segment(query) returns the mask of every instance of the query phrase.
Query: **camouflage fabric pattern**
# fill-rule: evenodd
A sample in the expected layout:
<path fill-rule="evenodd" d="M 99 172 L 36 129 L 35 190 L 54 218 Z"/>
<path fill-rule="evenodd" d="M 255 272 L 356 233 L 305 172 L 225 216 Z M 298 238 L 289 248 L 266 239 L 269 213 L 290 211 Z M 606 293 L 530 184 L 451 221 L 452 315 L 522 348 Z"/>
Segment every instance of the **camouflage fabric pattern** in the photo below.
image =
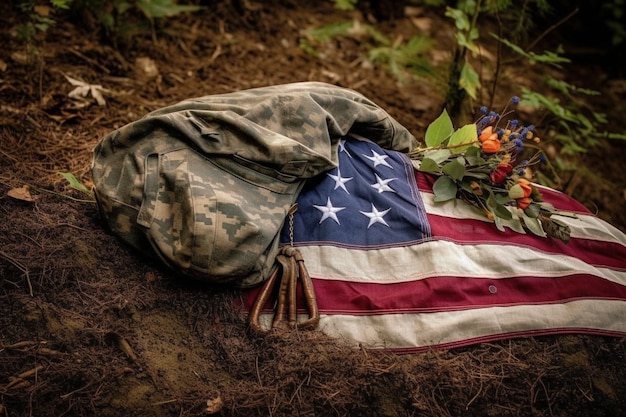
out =
<path fill-rule="evenodd" d="M 245 287 L 259 283 L 268 277 L 278 250 L 279 233 L 289 209 L 296 199 L 304 181 L 336 167 L 339 139 L 350 134 L 363 136 L 387 148 L 406 152 L 417 145 L 415 138 L 381 108 L 357 92 L 322 83 L 309 82 L 274 86 L 191 99 L 155 111 L 107 135 L 95 148 L 92 172 L 99 208 L 111 231 L 126 243 L 150 256 L 156 255 L 174 270 L 196 278 Z"/>

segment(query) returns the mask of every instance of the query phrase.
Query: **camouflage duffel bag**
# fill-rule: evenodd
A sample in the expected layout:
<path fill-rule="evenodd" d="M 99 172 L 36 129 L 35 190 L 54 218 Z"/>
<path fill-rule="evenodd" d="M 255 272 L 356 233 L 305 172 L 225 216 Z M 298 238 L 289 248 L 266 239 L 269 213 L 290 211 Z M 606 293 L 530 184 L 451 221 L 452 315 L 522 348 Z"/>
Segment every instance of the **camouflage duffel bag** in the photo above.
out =
<path fill-rule="evenodd" d="M 336 167 L 338 140 L 347 135 L 361 135 L 387 148 L 406 152 L 417 145 L 415 138 L 381 108 L 355 91 L 321 83 L 307 82 L 267 87 L 191 99 L 151 112 L 144 117 L 110 133 L 95 147 L 92 171 L 95 193 L 101 213 L 110 231 L 127 244 L 150 256 L 157 255 L 166 265 L 185 275 L 218 283 L 227 283 L 244 287 L 257 284 L 268 277 L 279 249 L 279 231 L 305 180 Z"/>

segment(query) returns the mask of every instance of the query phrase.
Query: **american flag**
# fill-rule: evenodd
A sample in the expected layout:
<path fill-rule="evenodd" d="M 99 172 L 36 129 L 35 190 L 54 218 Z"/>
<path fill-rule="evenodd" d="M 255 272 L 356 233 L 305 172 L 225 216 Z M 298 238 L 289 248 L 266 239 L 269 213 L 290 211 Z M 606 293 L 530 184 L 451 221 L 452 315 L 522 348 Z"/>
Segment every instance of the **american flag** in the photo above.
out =
<path fill-rule="evenodd" d="M 543 187 L 539 188 L 544 198 L 563 211 L 576 212 L 577 218 L 558 217 L 571 227 L 570 243 L 507 230 L 503 233 L 471 207 L 460 201 L 435 203 L 432 191 L 433 178 L 418 172 L 404 154 L 383 149 L 368 140 L 345 139 L 340 142 L 338 168 L 308 183 L 300 195 L 293 223 L 293 244 L 300 249 L 313 282 L 321 315 L 320 330 L 329 335 L 361 346 L 407 352 L 434 347 L 458 347 L 491 340 L 546 334 L 575 333 L 626 336 L 626 235 L 616 228 L 594 216 L 582 205 L 565 194 Z M 286 225 L 280 237 L 286 245 L 291 241 L 290 227 Z M 246 294 L 245 306 L 253 304 L 258 288 Z M 270 305 L 261 320 L 267 325 L 271 321 Z"/>

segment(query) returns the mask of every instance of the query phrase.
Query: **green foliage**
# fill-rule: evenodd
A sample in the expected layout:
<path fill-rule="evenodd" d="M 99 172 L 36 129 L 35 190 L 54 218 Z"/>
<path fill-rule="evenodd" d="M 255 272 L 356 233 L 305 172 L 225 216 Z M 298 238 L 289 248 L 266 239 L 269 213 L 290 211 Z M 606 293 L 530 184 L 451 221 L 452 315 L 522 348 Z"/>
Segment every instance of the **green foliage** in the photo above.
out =
<path fill-rule="evenodd" d="M 71 187 L 92 198 L 93 198 L 93 192 L 90 190 L 81 182 L 70 172 L 66 172 L 64 173 L 59 173 L 62 177 L 66 179 Z"/>
<path fill-rule="evenodd" d="M 553 116 L 551 120 L 544 121 L 544 128 L 552 128 L 554 132 L 554 139 L 561 145 L 561 153 L 565 155 L 574 155 L 578 153 L 584 153 L 598 144 L 601 139 L 611 139 L 626 140 L 626 134 L 618 133 L 611 133 L 599 130 L 599 125 L 608 123 L 605 114 L 593 111 L 576 100 L 574 93 L 589 95 L 598 95 L 597 91 L 578 88 L 560 80 L 548 78 L 548 85 L 567 98 L 567 106 L 563 105 L 559 99 L 526 89 L 522 86 L 522 104 L 536 108 L 546 110 Z"/>
<path fill-rule="evenodd" d="M 626 0 L 613 0 L 602 2 L 600 5 L 605 24 L 611 33 L 611 42 L 613 46 L 616 46 L 626 42 Z"/>
<path fill-rule="evenodd" d="M 187 5 L 178 5 L 175 0 L 82 0 L 85 4 L 84 6 L 91 14 L 97 18 L 100 23 L 104 27 L 108 34 L 117 35 L 135 31 L 141 26 L 142 22 L 136 18 L 135 12 L 139 12 L 148 21 L 154 33 L 154 25 L 155 19 L 166 18 L 175 16 L 184 13 L 197 11 L 203 8 L 199 6 Z"/>
<path fill-rule="evenodd" d="M 198 11 L 203 8 L 199 6 L 189 5 L 179 5 L 174 2 L 174 0 L 136 0 L 135 5 L 150 21 L 156 18 L 172 17 L 182 13 Z M 130 6 L 129 2 L 128 6 Z"/>
<path fill-rule="evenodd" d="M 380 63 L 387 67 L 389 71 L 401 84 L 406 82 L 409 75 L 419 77 L 430 76 L 434 76 L 434 71 L 425 55 L 432 47 L 432 40 L 427 37 L 417 36 L 411 38 L 405 43 L 398 41 L 390 45 L 385 45 L 371 49 L 368 56 L 371 61 L 376 63 Z"/>
<path fill-rule="evenodd" d="M 484 61 L 479 56 L 480 49 L 486 46 L 480 40 L 487 32 L 481 22 L 498 22 L 498 33 L 487 33 L 517 56 L 522 58 L 540 74 L 543 68 L 549 67 L 562 72 L 570 60 L 563 56 L 564 52 L 560 46 L 553 51 L 538 52 L 531 50 L 533 42 L 526 42 L 525 36 L 532 28 L 534 18 L 544 16 L 550 9 L 547 0 L 516 2 L 505 0 L 461 0 L 456 3 L 456 7 L 447 7 L 445 15 L 454 21 L 456 48 L 449 72 L 448 89 L 445 105 L 452 117 L 460 117 L 461 109 L 470 100 L 477 100 L 480 92 L 486 88 L 476 68 L 480 65 L 481 70 L 485 71 Z M 554 141 L 559 152 L 552 166 L 557 183 L 553 182 L 549 176 L 538 170 L 536 174 L 542 183 L 556 187 L 560 182 L 559 175 L 565 171 L 576 170 L 579 174 L 587 176 L 586 172 L 577 169 L 579 157 L 605 139 L 626 140 L 626 134 L 611 132 L 601 129 L 602 125 L 607 123 L 606 116 L 593 110 L 586 102 L 583 96 L 596 96 L 599 92 L 576 86 L 547 75 L 543 85 L 534 86 L 536 90 L 548 92 L 544 94 L 520 86 L 522 104 L 539 110 L 544 117 L 540 124 L 548 139 Z M 623 8 L 624 0 L 616 0 L 602 4 L 603 11 L 612 10 L 607 21 L 623 21 L 624 15 Z M 495 96 L 502 61 L 501 49 L 489 52 L 496 57 L 494 82 L 489 96 Z M 615 43 L 625 40 L 626 30 L 622 27 L 613 31 Z M 555 30 L 559 26 L 555 24 L 547 30 Z M 523 48 L 521 43 L 527 43 L 530 47 Z M 549 33 L 544 31 L 540 38 Z"/>
<path fill-rule="evenodd" d="M 458 116 L 467 96 L 474 100 L 478 98 L 478 93 L 482 86 L 479 74 L 472 59 L 472 54 L 477 55 L 481 52 L 478 43 L 481 33 L 478 19 L 484 17 L 496 18 L 500 23 L 501 28 L 505 27 L 506 39 L 501 36 L 493 35 L 521 53 L 525 53 L 516 43 L 523 34 L 527 32 L 532 23 L 533 14 L 541 14 L 549 10 L 548 0 L 526 0 L 521 4 L 507 0 L 458 0 L 456 7 L 447 7 L 445 15 L 454 21 L 455 28 L 456 48 L 449 73 L 448 82 L 448 92 L 445 105 L 450 111 L 453 117 Z M 525 55 L 530 59 L 538 61 L 546 60 L 553 62 L 560 62 L 558 57 L 547 54 L 536 56 L 530 52 Z"/>
<path fill-rule="evenodd" d="M 541 123 L 542 129 L 548 133 L 548 139 L 556 142 L 559 147 L 559 152 L 555 157 L 553 163 L 549 166 L 553 171 L 549 174 L 537 169 L 536 174 L 539 182 L 552 187 L 556 187 L 562 184 L 560 176 L 567 172 L 575 172 L 579 175 L 601 184 L 604 180 L 594 171 L 579 163 L 581 155 L 598 145 L 603 140 L 626 140 L 626 133 L 609 132 L 601 129 L 602 125 L 607 123 L 606 115 L 595 111 L 585 104 L 580 96 L 594 96 L 600 94 L 596 91 L 577 87 L 560 80 L 548 76 L 546 84 L 551 87 L 553 94 L 547 95 L 521 87 L 522 97 L 521 105 L 532 107 L 547 115 Z M 567 104 L 562 104 L 560 97 L 564 97 Z"/>
<path fill-rule="evenodd" d="M 353 10 L 355 9 L 358 2 L 358 0 L 334 0 L 335 7 L 341 10 Z"/>
<path fill-rule="evenodd" d="M 37 32 L 45 32 L 50 26 L 55 25 L 54 12 L 58 10 L 66 10 L 73 9 L 82 14 L 86 11 L 96 18 L 109 34 L 122 30 L 126 27 L 129 22 L 136 24 L 136 17 L 131 15 L 133 11 L 140 12 L 152 26 L 155 19 L 172 17 L 183 13 L 201 10 L 201 6 L 177 4 L 175 0 L 48 0 L 50 13 L 42 13 L 37 11 L 36 0 L 18 0 L 16 4 L 19 9 L 28 14 L 28 22 L 19 29 L 23 38 L 30 42 Z"/>
<path fill-rule="evenodd" d="M 479 49 L 474 41 L 478 39 L 479 35 L 478 29 L 475 26 L 475 22 L 470 20 L 470 16 L 462 10 L 448 7 L 445 15 L 454 20 L 456 29 L 455 37 L 459 47 L 467 49 L 475 53 L 479 53 Z"/>
<path fill-rule="evenodd" d="M 65 10 L 69 9 L 71 5 L 74 0 L 50 0 L 51 4 L 55 7 L 61 9 L 65 9 Z"/>
<path fill-rule="evenodd" d="M 399 82 L 403 83 L 413 76 L 419 77 L 428 75 L 433 76 L 435 73 L 425 55 L 432 47 L 432 39 L 420 36 L 413 37 L 405 42 L 401 39 L 392 42 L 373 26 L 354 20 L 355 21 L 334 23 L 322 27 L 310 29 L 304 32 L 305 38 L 300 39 L 300 47 L 308 53 L 315 56 L 320 56 L 312 43 L 317 42 L 328 42 L 338 38 L 351 38 L 359 41 L 364 45 L 369 61 L 384 65 Z"/>
<path fill-rule="evenodd" d="M 18 27 L 18 33 L 21 39 L 31 43 L 37 34 L 46 32 L 49 28 L 55 24 L 53 16 L 56 10 L 69 8 L 73 0 L 50 0 L 48 5 L 39 4 L 34 0 L 21 0 L 16 3 L 19 10 L 27 15 L 26 22 Z"/>
<path fill-rule="evenodd" d="M 531 63 L 542 63 L 549 64 L 558 68 L 562 68 L 560 64 L 565 63 L 570 63 L 571 60 L 560 55 L 564 52 L 560 47 L 556 52 L 546 51 L 540 55 L 531 51 L 528 52 L 524 50 L 519 46 L 503 38 L 499 37 L 495 34 L 491 33 L 492 36 L 507 46 L 519 55 L 523 56 L 525 58 Z"/>
<path fill-rule="evenodd" d="M 339 22 L 326 25 L 322 27 L 310 29 L 305 31 L 305 35 L 314 40 L 323 42 L 327 42 L 339 37 L 366 38 L 372 38 L 376 43 L 388 44 L 389 40 L 379 31 L 372 25 L 361 23 L 355 20 L 356 21 L 343 22 Z"/>
<path fill-rule="evenodd" d="M 553 207 L 543 202 L 539 191 L 525 178 L 521 176 L 526 168 L 541 161 L 541 156 L 537 155 L 529 160 L 517 161 L 516 155 L 523 147 L 524 140 L 529 141 L 533 140 L 532 127 L 519 125 L 516 121 L 504 120 L 502 116 L 510 116 L 512 112 L 505 110 L 503 115 L 492 112 L 486 112 L 474 123 L 467 124 L 455 130 L 446 109 L 427 128 L 425 140 L 427 146 L 410 152 L 410 157 L 417 161 L 418 170 L 437 176 L 433 186 L 434 202 L 441 203 L 462 201 L 474 207 L 492 221 L 499 230 L 504 231 L 507 227 L 519 233 L 530 232 L 541 237 L 552 236 L 567 242 L 569 238 L 569 229 L 564 223 L 552 218 L 552 214 L 567 215 L 571 214 L 556 211 Z M 497 141 L 497 148 L 486 144 L 490 141 Z M 508 129 L 499 129 L 500 123 Z"/>

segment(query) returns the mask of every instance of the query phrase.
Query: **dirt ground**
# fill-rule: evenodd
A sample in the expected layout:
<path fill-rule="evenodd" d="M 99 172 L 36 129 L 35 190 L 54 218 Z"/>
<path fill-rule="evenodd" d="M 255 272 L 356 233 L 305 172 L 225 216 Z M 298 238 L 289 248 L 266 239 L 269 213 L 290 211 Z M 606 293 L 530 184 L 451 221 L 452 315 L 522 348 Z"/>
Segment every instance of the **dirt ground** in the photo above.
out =
<path fill-rule="evenodd" d="M 28 46 L 15 35 L 24 18 L 6 2 L 0 3 L 0 335 L 0 416 L 197 416 L 213 414 L 228 416 L 626 416 L 626 344 L 623 339 L 574 335 L 527 338 L 407 355 L 353 348 L 316 332 L 276 332 L 261 336 L 248 333 L 243 313 L 234 307 L 240 291 L 186 281 L 127 250 L 103 230 L 93 200 L 71 188 L 59 172 L 71 172 L 88 186 L 92 149 L 105 134 L 158 108 L 189 97 L 313 79 L 356 89 L 378 103 L 419 137 L 440 110 L 443 94 L 427 82 L 414 81 L 401 86 L 382 68 L 364 60 L 364 43 L 348 37 L 317 45 L 319 57 L 307 53 L 299 44 L 305 29 L 365 16 L 336 10 L 330 2 L 242 2 L 216 1 L 201 12 L 160 21 L 155 29 L 107 39 L 88 16 L 57 16 L 57 23 Z M 624 143 L 601 143 L 580 162 L 597 172 L 596 180 L 578 174 L 564 177 L 563 187 L 600 216 L 626 231 L 626 183 L 623 174 Z M 610 127 L 622 132 L 626 81 L 597 65 L 573 65 L 571 73 L 588 88 L 600 89 L 603 98 L 595 103 L 609 115 Z M 450 52 L 451 28 L 441 14 L 424 13 L 376 24 L 391 40 L 426 32 L 440 43 L 433 60 Z M 102 87 L 105 105 L 98 105 L 91 95 L 84 101 L 68 96 L 75 88 L 66 77 Z M 507 89 L 503 88 L 495 103 L 506 101 Z M 519 67 L 516 77 L 529 73 Z"/>

